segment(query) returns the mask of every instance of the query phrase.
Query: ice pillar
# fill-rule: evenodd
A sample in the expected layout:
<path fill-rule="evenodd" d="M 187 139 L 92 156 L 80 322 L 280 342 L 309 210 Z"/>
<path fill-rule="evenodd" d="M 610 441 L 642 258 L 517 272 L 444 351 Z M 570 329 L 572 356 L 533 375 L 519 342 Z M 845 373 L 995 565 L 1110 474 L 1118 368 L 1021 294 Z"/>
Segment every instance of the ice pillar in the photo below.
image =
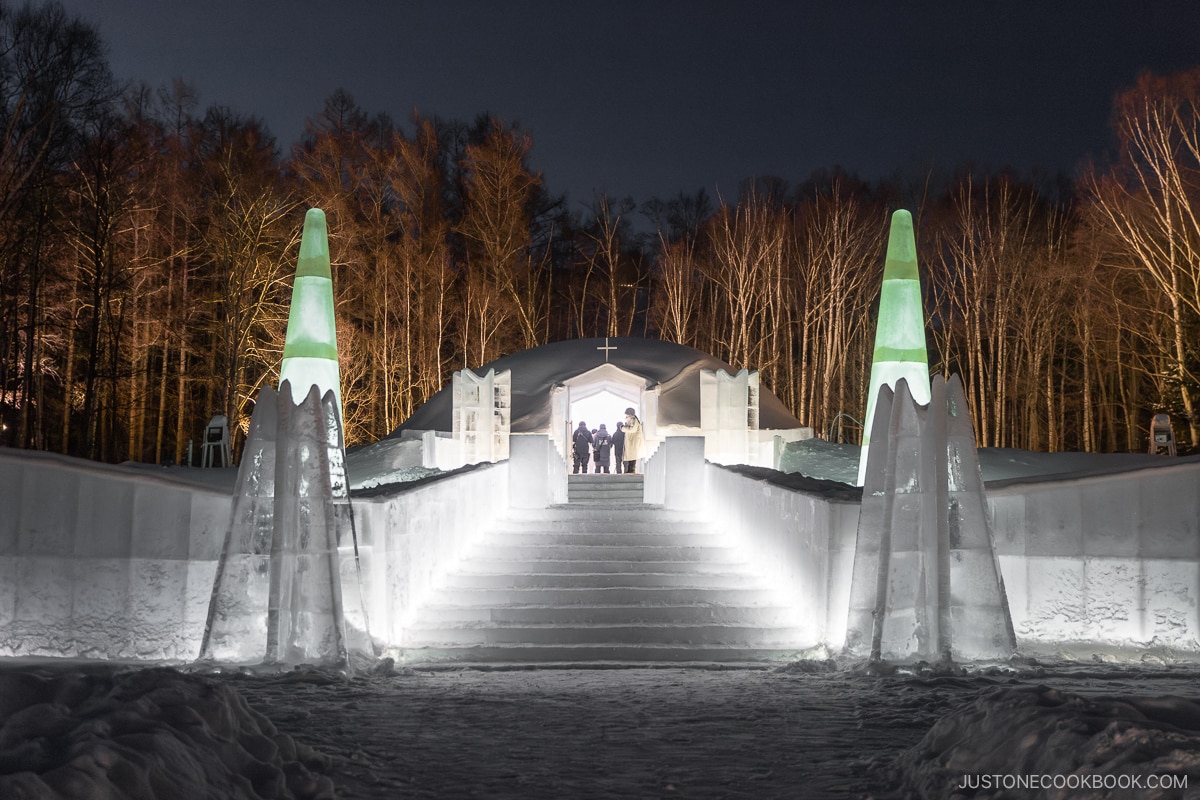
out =
<path fill-rule="evenodd" d="M 1015 639 L 1000 570 L 996 558 L 975 442 L 961 381 L 955 375 L 948 382 L 939 376 L 933 381 L 930 404 L 919 406 L 910 395 L 906 380 L 899 380 L 894 394 L 886 385 L 880 389 L 874 422 L 887 435 L 878 437 L 869 450 L 871 465 L 864 490 L 852 579 L 846 650 L 850 655 L 892 660 L 981 659 L 1009 657 L 1015 649 Z"/>
<path fill-rule="evenodd" d="M 759 401 L 760 389 L 758 372 L 744 369 L 732 376 L 721 369 L 715 371 L 702 369 L 700 373 L 701 413 L 701 429 L 705 438 L 705 457 L 714 462 L 724 464 L 757 464 L 758 460 Z"/>
<path fill-rule="evenodd" d="M 279 383 L 290 381 L 295 398 L 304 399 L 310 386 L 317 385 L 319 397 L 332 390 L 340 414 L 342 410 L 332 281 L 325 214 L 321 209 L 311 208 L 306 214 L 293 290 Z"/>
<path fill-rule="evenodd" d="M 923 309 L 911 213 L 902 209 L 894 212 L 891 223 L 879 307 L 859 468 L 858 485 L 864 485 L 875 406 L 880 387 L 886 385 L 894 390 L 900 378 L 906 380 L 913 399 L 921 405 L 930 401 L 930 384 Z"/>
<path fill-rule="evenodd" d="M 332 391 L 320 398 L 314 385 L 299 403 L 294 403 L 289 382 L 283 382 L 279 394 L 265 387 L 259 393 L 239 474 L 231 521 L 219 564 L 201 651 L 201 659 L 226 663 L 347 664 L 349 652 L 371 652 L 345 475 L 341 425 Z"/>

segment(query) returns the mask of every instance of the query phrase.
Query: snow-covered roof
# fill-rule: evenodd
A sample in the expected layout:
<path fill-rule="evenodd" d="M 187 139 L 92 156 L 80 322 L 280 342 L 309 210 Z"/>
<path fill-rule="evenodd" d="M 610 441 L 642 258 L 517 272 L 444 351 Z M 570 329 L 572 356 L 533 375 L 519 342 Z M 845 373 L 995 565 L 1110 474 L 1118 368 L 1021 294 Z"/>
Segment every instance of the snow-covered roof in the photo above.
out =
<path fill-rule="evenodd" d="M 546 431 L 551 425 L 550 391 L 554 386 L 602 365 L 607 361 L 627 372 L 645 378 L 647 389 L 659 383 L 658 425 L 700 427 L 700 369 L 722 370 L 731 375 L 738 371 L 729 364 L 693 348 L 669 342 L 642 338 L 620 337 L 610 339 L 596 338 L 558 342 L 508 355 L 473 370 L 478 375 L 485 375 L 489 369 L 511 371 L 511 432 L 518 433 Z M 405 430 L 452 430 L 452 389 L 446 386 L 421 407 L 390 436 L 398 436 Z M 760 429 L 791 429 L 803 426 L 773 393 L 764 387 L 760 391 Z"/>

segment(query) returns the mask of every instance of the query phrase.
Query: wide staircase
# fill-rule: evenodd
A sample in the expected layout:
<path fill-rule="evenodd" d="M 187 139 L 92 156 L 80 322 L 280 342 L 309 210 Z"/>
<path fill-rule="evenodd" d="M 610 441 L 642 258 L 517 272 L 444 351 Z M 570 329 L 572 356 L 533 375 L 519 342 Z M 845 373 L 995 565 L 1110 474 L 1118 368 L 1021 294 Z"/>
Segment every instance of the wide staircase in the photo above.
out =
<path fill-rule="evenodd" d="M 778 604 L 762 579 L 746 565 L 724 535 L 697 513 L 664 510 L 626 497 L 630 483 L 641 484 L 641 476 L 572 476 L 572 485 L 595 481 L 596 485 L 572 493 L 568 503 L 542 510 L 513 511 L 473 547 L 416 616 L 416 624 L 407 630 L 402 656 L 406 662 L 585 662 L 778 661 L 798 657 L 803 637 L 792 610 Z"/>

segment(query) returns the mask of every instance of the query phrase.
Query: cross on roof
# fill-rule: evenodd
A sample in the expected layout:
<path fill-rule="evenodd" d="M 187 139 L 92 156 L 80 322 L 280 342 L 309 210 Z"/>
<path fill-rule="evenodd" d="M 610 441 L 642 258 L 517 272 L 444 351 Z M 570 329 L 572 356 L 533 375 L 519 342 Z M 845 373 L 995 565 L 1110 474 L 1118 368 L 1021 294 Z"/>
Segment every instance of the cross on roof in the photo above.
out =
<path fill-rule="evenodd" d="M 606 351 L 604 352 L 605 358 L 605 362 L 608 363 L 609 359 L 609 351 L 619 349 L 615 346 L 609 346 L 609 337 L 605 337 L 605 345 L 597 347 L 596 349 Z"/>

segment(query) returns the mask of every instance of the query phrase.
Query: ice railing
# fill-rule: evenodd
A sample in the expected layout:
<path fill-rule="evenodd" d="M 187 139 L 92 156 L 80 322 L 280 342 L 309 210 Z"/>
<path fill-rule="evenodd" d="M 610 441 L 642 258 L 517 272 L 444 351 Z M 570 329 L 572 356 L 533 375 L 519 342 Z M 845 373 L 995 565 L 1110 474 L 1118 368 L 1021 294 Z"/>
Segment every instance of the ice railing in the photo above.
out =
<path fill-rule="evenodd" d="M 495 516 L 508 508 L 509 462 L 476 464 L 447 475 L 417 483 L 410 488 L 391 486 L 386 493 L 356 494 L 353 499 L 360 545 L 364 590 L 373 638 L 387 648 L 403 647 L 404 629 L 411 625 L 414 614 L 459 562 L 470 545 L 494 522 Z"/>
<path fill-rule="evenodd" d="M 793 608 L 809 631 L 804 647 L 839 649 L 845 636 L 846 614 L 858 516 L 858 500 L 832 500 L 771 483 L 761 477 L 774 471 L 752 467 L 727 467 L 704 460 L 705 437 L 668 436 L 645 467 L 645 502 L 678 511 L 693 511 L 712 522 L 739 551 L 739 556 L 766 578 L 779 601 Z"/>

